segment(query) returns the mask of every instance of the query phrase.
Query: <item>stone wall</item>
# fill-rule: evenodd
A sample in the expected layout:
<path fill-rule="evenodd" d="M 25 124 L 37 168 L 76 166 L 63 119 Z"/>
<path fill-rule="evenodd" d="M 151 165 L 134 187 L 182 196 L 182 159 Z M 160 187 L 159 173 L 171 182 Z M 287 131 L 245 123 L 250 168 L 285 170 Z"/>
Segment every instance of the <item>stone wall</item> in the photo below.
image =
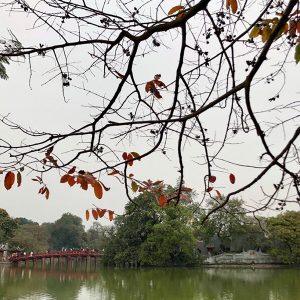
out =
<path fill-rule="evenodd" d="M 269 255 L 270 254 L 263 253 L 260 251 L 250 250 L 248 251 L 244 251 L 240 253 L 226 253 L 210 257 L 205 260 L 204 263 L 211 264 L 275 264 L 280 262 L 275 258 Z"/>

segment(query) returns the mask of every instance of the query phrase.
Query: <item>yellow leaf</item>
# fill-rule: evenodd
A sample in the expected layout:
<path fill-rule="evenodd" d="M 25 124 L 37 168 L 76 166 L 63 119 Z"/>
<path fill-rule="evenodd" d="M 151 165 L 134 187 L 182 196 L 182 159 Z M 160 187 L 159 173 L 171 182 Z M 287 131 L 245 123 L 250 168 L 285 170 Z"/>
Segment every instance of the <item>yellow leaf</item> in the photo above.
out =
<path fill-rule="evenodd" d="M 131 186 L 133 192 L 136 192 L 138 189 L 138 184 L 134 181 L 132 181 Z"/>
<path fill-rule="evenodd" d="M 175 6 L 170 9 L 168 13 L 168 15 L 171 15 L 175 13 L 176 12 L 181 11 L 179 10 L 184 10 L 184 6 L 177 5 L 179 6 Z"/>
<path fill-rule="evenodd" d="M 268 39 L 271 33 L 271 28 L 268 26 L 266 26 L 262 31 L 262 42 L 266 42 Z"/>
<path fill-rule="evenodd" d="M 136 152 L 130 152 L 134 158 L 138 158 L 141 156 Z"/>
<path fill-rule="evenodd" d="M 256 38 L 260 33 L 260 26 L 255 25 L 252 29 L 249 35 L 251 39 L 252 38 Z"/>
<path fill-rule="evenodd" d="M 300 43 L 298 43 L 295 50 L 295 56 L 296 64 L 298 64 L 300 60 Z"/>

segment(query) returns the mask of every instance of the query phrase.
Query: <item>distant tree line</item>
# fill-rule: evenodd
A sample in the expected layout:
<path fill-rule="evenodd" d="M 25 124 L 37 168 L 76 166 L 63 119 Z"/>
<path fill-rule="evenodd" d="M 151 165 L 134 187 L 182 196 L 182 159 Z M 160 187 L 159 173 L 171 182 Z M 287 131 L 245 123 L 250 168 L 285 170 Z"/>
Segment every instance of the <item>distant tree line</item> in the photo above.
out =
<path fill-rule="evenodd" d="M 18 247 L 22 248 L 27 252 L 31 251 L 36 252 L 41 252 L 49 250 L 74 249 L 89 248 L 103 250 L 103 240 L 102 235 L 106 227 L 95 222 L 91 228 L 86 231 L 82 223 L 82 219 L 77 216 L 67 213 L 63 214 L 61 218 L 52 223 L 44 223 L 40 225 L 36 222 L 23 218 L 24 217 L 12 219 L 4 209 L 0 209 L 0 244 L 8 243 L 11 248 Z"/>
<path fill-rule="evenodd" d="M 26 251 L 32 251 L 36 252 L 52 250 L 90 248 L 103 251 L 103 263 L 107 265 L 120 266 L 172 266 L 195 265 L 201 264 L 206 254 L 204 250 L 209 247 L 213 254 L 228 252 L 239 252 L 252 249 L 260 249 L 278 258 L 284 263 L 295 264 L 300 263 L 300 212 L 292 211 L 287 211 L 274 217 L 268 217 L 254 218 L 246 214 L 241 199 L 232 199 L 225 208 L 220 209 L 202 225 L 202 221 L 206 211 L 199 211 L 193 202 L 185 202 L 177 206 L 169 205 L 163 208 L 159 206 L 154 195 L 146 192 L 134 199 L 135 204 L 130 202 L 126 205 L 124 215 L 115 217 L 114 226 L 104 226 L 96 222 L 85 232 L 81 218 L 68 213 L 53 223 L 47 223 L 39 224 L 25 218 L 11 218 L 4 209 L 0 209 L 0 244 L 7 243 L 12 247 L 20 246 Z M 208 202 L 208 206 L 212 208 L 219 203 Z"/>

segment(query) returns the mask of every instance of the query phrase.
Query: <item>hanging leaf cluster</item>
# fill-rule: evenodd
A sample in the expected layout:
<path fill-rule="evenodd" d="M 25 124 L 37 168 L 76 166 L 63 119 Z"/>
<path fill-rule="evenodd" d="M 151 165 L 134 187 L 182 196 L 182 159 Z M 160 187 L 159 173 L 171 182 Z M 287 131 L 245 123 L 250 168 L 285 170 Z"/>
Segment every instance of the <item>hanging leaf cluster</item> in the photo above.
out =
<path fill-rule="evenodd" d="M 154 80 L 152 80 L 146 83 L 145 90 L 148 94 L 150 92 L 152 94 L 157 98 L 159 99 L 162 98 L 162 97 L 158 89 L 159 88 L 167 88 L 164 82 L 160 81 L 161 75 L 162 74 L 157 74 L 154 76 Z"/>
<path fill-rule="evenodd" d="M 83 190 L 88 190 L 89 185 L 93 188 L 95 196 L 100 200 L 103 196 L 103 190 L 108 191 L 111 189 L 107 187 L 102 183 L 102 182 L 98 180 L 90 173 L 83 170 L 78 171 L 75 175 L 76 167 L 72 167 L 67 173 L 67 174 L 63 175 L 60 180 L 60 183 L 68 183 L 70 187 L 74 186 L 76 184 L 80 185 Z"/>
<path fill-rule="evenodd" d="M 128 152 L 123 152 L 122 156 L 123 160 L 127 161 L 128 165 L 131 166 L 133 165 L 133 159 L 139 159 L 140 157 L 140 156 L 137 152 L 133 152 L 127 153 Z M 113 171 L 113 172 L 108 175 L 113 175 L 118 173 L 117 171 Z"/>
<path fill-rule="evenodd" d="M 54 146 L 53 146 L 49 148 L 48 148 L 45 154 L 45 158 L 42 160 L 44 164 L 47 164 L 49 162 L 55 166 L 56 167 L 58 167 L 57 160 L 52 156 L 54 155 L 51 155 L 54 149 Z"/>
<path fill-rule="evenodd" d="M 216 194 L 217 194 L 217 198 L 221 198 L 222 196 L 222 195 L 219 190 L 218 190 L 211 186 L 208 186 L 206 190 L 206 192 L 210 193 L 211 191 L 215 190 Z M 213 175 L 209 175 L 211 176 L 208 176 L 208 183 L 214 183 L 217 179 L 217 177 Z M 229 175 L 229 180 L 231 184 L 234 184 L 235 182 L 235 175 L 231 173 Z"/>
<path fill-rule="evenodd" d="M 39 176 L 34 177 L 36 178 L 32 178 L 32 181 L 38 182 L 38 183 L 43 186 L 38 190 L 38 194 L 40 194 L 44 195 L 46 199 L 49 199 L 50 193 L 50 192 L 47 186 L 43 181 L 43 179 Z"/>
<path fill-rule="evenodd" d="M 294 57 L 297 65 L 300 60 L 300 20 L 296 18 L 291 18 L 287 24 L 286 22 L 277 35 L 276 39 L 280 38 L 283 34 L 287 34 L 289 38 L 293 39 L 295 38 L 297 44 L 295 48 L 295 53 Z M 269 38 L 272 32 L 273 32 L 279 21 L 279 17 L 275 17 L 271 19 L 264 19 L 254 26 L 251 31 L 249 35 L 250 38 L 254 39 L 261 36 L 261 41 L 265 43 Z M 289 16 L 293 16 L 298 13 L 296 12 Z"/>
<path fill-rule="evenodd" d="M 97 218 L 102 218 L 107 212 L 109 220 L 112 221 L 114 217 L 114 211 L 109 210 L 105 209 L 96 208 L 94 209 L 95 208 L 91 209 L 91 213 L 94 219 L 97 220 L 99 219 Z M 87 222 L 89 220 L 90 216 L 90 210 L 87 209 L 85 214 Z"/>

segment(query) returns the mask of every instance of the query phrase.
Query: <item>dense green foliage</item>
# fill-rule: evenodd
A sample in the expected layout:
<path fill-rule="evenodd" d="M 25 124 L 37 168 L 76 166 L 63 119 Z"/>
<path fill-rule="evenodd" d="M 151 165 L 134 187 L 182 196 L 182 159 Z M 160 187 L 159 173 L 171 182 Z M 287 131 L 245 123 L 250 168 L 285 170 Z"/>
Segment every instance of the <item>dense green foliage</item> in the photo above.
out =
<path fill-rule="evenodd" d="M 82 219 L 78 217 L 68 213 L 67 214 L 63 214 L 61 218 L 59 219 L 53 224 L 48 225 L 48 229 L 50 234 L 49 244 L 50 248 L 55 249 L 59 249 L 67 247 L 68 248 L 80 248 L 85 246 L 86 238 L 86 234 L 84 230 L 84 226 L 82 224 Z"/>
<path fill-rule="evenodd" d="M 72 249 L 87 248 L 103 251 L 103 263 L 107 265 L 128 266 L 169 266 L 198 265 L 207 254 L 206 246 L 210 246 L 214 254 L 225 252 L 238 252 L 251 249 L 260 249 L 271 254 L 286 263 L 295 264 L 300 264 L 300 212 L 288 211 L 275 217 L 261 218 L 259 223 L 253 218 L 246 215 L 242 207 L 242 200 L 234 199 L 225 207 L 215 213 L 206 223 L 202 224 L 204 212 L 196 212 L 194 203 L 184 202 L 177 206 L 170 204 L 163 208 L 159 206 L 154 195 L 146 192 L 134 199 L 137 206 L 130 202 L 126 206 L 125 214 L 116 217 L 114 226 L 102 226 L 99 222 L 95 222 L 86 232 L 80 218 L 70 214 L 65 214 L 59 219 L 53 223 L 45 223 L 41 225 L 25 218 L 11 218 L 5 210 L 0 209 L 0 243 L 8 243 L 13 247 L 22 247 L 26 252 L 33 251 L 60 250 L 64 248 Z M 207 203 L 210 209 L 216 204 Z"/>
<path fill-rule="evenodd" d="M 234 198 L 229 201 L 227 205 L 215 212 L 204 226 L 200 223 L 196 224 L 198 231 L 198 235 L 206 244 L 215 243 L 216 238 L 219 242 L 219 247 L 214 248 L 216 252 L 222 252 L 226 251 L 239 252 L 250 249 L 257 249 L 268 250 L 268 244 L 266 240 L 265 233 L 259 225 L 255 218 L 247 216 L 245 209 L 243 207 L 243 201 L 240 199 Z M 218 203 L 210 201 L 208 204 L 208 209 L 213 209 Z M 263 219 L 261 218 L 261 223 L 263 223 Z M 219 202 L 224 200 L 222 198 Z"/>
<path fill-rule="evenodd" d="M 0 243 L 3 243 L 9 241 L 7 240 L 13 236 L 13 234 L 14 230 L 17 228 L 17 224 L 16 221 L 11 218 L 5 210 L 0 208 Z"/>
<path fill-rule="evenodd" d="M 125 208 L 125 215 L 117 217 L 115 221 L 115 227 L 110 237 L 110 241 L 105 249 L 104 258 L 104 263 L 108 264 L 125 265 L 150 265 L 155 266 L 180 265 L 195 264 L 199 262 L 198 252 L 196 248 L 196 240 L 191 222 L 193 214 L 191 205 L 183 204 L 175 207 L 171 205 L 164 208 L 159 207 L 154 197 L 151 193 L 145 193 L 135 198 L 136 208 L 133 203 L 128 203 Z"/>
<path fill-rule="evenodd" d="M 28 251 L 41 252 L 46 251 L 48 248 L 48 235 L 47 228 L 44 226 L 40 226 L 37 224 L 26 224 L 19 226 L 16 230 L 13 237 L 9 240 L 11 245 L 16 247 L 18 246 L 25 250 L 25 251 L 30 252 Z"/>
<path fill-rule="evenodd" d="M 272 246 L 269 252 L 284 262 L 289 263 L 300 263 L 300 212 L 290 211 L 286 212 L 275 217 L 269 218 L 267 220 L 267 227 L 270 234 L 270 241 L 272 241 Z"/>

